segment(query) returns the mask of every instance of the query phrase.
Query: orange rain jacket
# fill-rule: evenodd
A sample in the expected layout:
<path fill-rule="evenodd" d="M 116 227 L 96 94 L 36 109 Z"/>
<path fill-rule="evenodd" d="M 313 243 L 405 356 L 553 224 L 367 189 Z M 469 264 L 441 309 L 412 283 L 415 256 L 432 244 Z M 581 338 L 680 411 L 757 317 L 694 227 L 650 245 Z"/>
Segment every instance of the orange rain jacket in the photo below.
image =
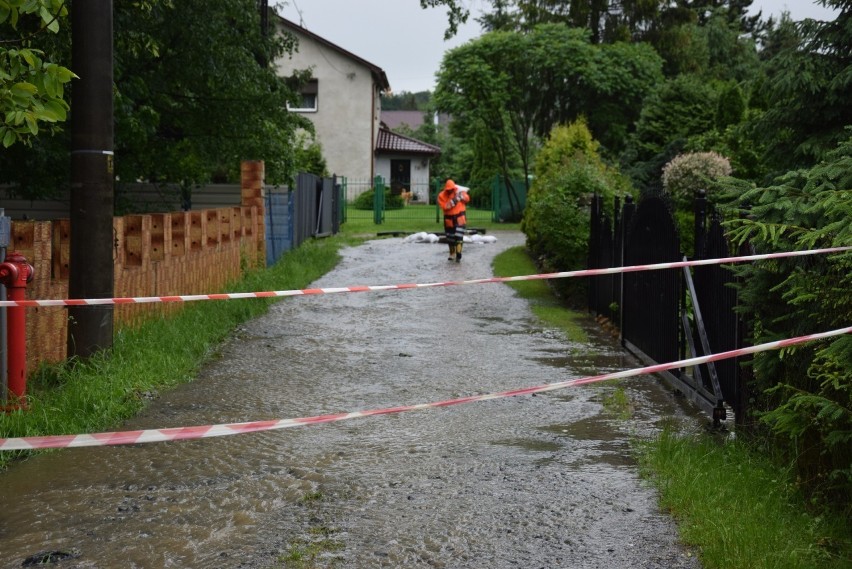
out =
<path fill-rule="evenodd" d="M 467 191 L 459 191 L 458 187 L 452 180 L 448 180 L 443 189 L 437 196 L 437 201 L 444 213 L 444 224 L 445 230 L 453 230 L 457 227 L 466 225 L 466 204 L 470 201 L 470 197 Z M 450 205 L 454 199 L 455 203 Z"/>

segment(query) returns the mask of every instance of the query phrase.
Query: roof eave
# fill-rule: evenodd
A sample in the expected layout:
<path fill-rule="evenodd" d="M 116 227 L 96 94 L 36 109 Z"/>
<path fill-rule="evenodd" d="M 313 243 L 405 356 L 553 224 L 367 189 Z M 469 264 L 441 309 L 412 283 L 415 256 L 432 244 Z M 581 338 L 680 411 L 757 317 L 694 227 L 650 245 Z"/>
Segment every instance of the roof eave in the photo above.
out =
<path fill-rule="evenodd" d="M 287 19 L 277 14 L 276 15 L 279 21 L 286 27 L 305 35 L 322 44 L 356 61 L 370 69 L 372 75 L 375 83 L 377 83 L 381 92 L 390 91 L 390 85 L 385 71 L 380 67 L 331 42 L 326 39 Z"/>

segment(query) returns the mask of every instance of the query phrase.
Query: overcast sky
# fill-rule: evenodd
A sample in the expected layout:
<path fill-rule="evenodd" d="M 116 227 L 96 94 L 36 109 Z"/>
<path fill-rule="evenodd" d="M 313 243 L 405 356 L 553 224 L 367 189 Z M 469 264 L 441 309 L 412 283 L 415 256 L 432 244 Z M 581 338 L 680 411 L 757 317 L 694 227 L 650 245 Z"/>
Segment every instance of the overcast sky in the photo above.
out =
<path fill-rule="evenodd" d="M 348 51 L 383 69 L 387 75 L 394 93 L 434 90 L 435 77 L 445 51 L 462 44 L 480 34 L 479 26 L 474 20 L 484 7 L 489 9 L 490 5 L 486 0 L 462 0 L 472 11 L 470 21 L 462 27 L 459 34 L 448 42 L 442 39 L 448 23 L 445 8 L 420 9 L 420 0 L 273 0 L 269 4 L 277 4 L 279 14 Z M 810 0 L 753 0 L 753 13 L 762 8 L 765 17 L 771 14 L 778 16 L 784 10 L 789 11 L 794 19 L 815 18 L 830 19 L 830 12 Z"/>

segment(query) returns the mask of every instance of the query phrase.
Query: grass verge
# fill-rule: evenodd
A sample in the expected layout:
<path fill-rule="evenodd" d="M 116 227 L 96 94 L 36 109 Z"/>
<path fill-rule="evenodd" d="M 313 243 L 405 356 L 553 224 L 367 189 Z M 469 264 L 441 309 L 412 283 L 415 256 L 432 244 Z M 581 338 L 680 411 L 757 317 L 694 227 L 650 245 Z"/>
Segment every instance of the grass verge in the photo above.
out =
<path fill-rule="evenodd" d="M 563 306 L 555 296 L 546 280 L 529 280 L 527 281 L 517 281 L 506 283 L 515 290 L 520 297 L 529 301 L 533 312 L 545 325 L 562 330 L 568 339 L 574 342 L 588 342 L 588 337 L 585 331 L 578 322 L 580 317 L 577 313 Z M 534 263 L 527 253 L 524 247 L 519 246 L 508 249 L 496 256 L 493 262 L 493 271 L 495 276 L 502 277 L 535 274 L 539 272 Z"/>
<path fill-rule="evenodd" d="M 665 429 L 656 440 L 638 442 L 636 446 L 643 475 L 650 479 L 659 491 L 661 507 L 676 518 L 683 543 L 697 547 L 704 569 L 849 569 L 852 565 L 852 538 L 848 520 L 839 515 L 828 512 L 813 513 L 804 499 L 795 490 L 795 481 L 790 472 L 778 466 L 742 441 L 732 440 L 722 442 L 706 434 L 682 436 Z"/>

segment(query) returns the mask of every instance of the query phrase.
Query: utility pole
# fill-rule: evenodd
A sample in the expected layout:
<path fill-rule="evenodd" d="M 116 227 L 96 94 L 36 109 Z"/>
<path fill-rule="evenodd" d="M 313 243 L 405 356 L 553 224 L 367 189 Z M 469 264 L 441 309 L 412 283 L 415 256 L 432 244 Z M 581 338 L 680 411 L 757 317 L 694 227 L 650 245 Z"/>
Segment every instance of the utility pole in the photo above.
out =
<path fill-rule="evenodd" d="M 71 122 L 72 130 L 70 218 L 71 224 L 69 298 L 110 298 L 114 297 L 113 226 L 114 204 L 113 80 L 113 0 L 74 0 L 71 10 L 72 40 L 72 68 L 79 78 L 72 81 L 71 98 Z M 113 305 L 69 307 L 68 356 L 86 358 L 98 351 L 113 346 Z"/>

